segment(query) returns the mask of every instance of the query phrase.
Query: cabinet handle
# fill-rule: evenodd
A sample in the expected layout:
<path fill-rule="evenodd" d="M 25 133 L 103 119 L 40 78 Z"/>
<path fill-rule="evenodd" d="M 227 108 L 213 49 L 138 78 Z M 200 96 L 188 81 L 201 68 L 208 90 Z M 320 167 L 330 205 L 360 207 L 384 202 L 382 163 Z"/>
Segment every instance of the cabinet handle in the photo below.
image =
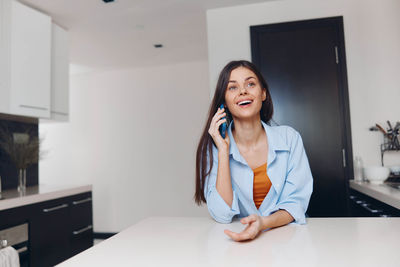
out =
<path fill-rule="evenodd" d="M 75 235 L 78 235 L 79 234 L 89 230 L 92 229 L 92 225 L 90 225 L 86 227 L 76 231 L 73 231 L 74 236 Z"/>
<path fill-rule="evenodd" d="M 7 240 L 1 240 L 0 244 L 0 248 L 6 248 L 8 244 Z M 26 246 L 25 246 L 23 247 L 22 247 L 18 249 L 17 250 L 18 253 L 20 253 L 24 252 L 28 250 Z"/>
<path fill-rule="evenodd" d="M 61 204 L 63 205 L 56 206 L 52 208 L 47 208 L 43 209 L 43 212 L 49 212 L 60 209 L 68 207 L 68 204 Z"/>
<path fill-rule="evenodd" d="M 382 210 L 372 209 L 367 206 L 370 204 L 365 203 L 360 205 L 367 210 L 372 213 L 377 213 L 382 212 Z"/>
<path fill-rule="evenodd" d="M 342 150 L 343 163 L 343 167 L 346 168 L 346 152 L 344 148 Z"/>
<path fill-rule="evenodd" d="M 26 105 L 19 105 L 20 107 L 25 108 L 35 109 L 44 110 L 48 110 L 48 108 L 34 106 Z"/>
<path fill-rule="evenodd" d="M 24 252 L 28 250 L 26 246 L 25 246 L 23 247 L 22 247 L 18 249 L 17 250 L 18 253 L 20 253 Z"/>
<path fill-rule="evenodd" d="M 72 205 L 76 205 L 91 201 L 93 199 L 90 197 L 82 200 L 76 201 L 71 202 L 74 204 Z"/>

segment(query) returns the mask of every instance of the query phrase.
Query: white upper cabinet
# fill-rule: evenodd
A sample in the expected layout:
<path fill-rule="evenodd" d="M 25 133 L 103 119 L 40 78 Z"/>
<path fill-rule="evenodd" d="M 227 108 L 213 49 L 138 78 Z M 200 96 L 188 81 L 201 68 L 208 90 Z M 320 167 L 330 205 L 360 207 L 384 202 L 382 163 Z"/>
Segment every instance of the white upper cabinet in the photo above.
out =
<path fill-rule="evenodd" d="M 13 0 L 0 0 L 0 10 L 1 14 L 0 31 L 0 69 L 1 73 L 0 92 L 0 112 L 41 118 L 50 118 L 50 112 L 51 65 L 51 17 Z"/>
<path fill-rule="evenodd" d="M 69 65 L 68 32 L 62 28 L 57 25 L 53 23 L 52 26 L 52 46 L 51 53 L 52 51 L 51 68 L 51 106 L 50 104 L 51 119 L 55 121 L 68 121 L 69 115 Z"/>

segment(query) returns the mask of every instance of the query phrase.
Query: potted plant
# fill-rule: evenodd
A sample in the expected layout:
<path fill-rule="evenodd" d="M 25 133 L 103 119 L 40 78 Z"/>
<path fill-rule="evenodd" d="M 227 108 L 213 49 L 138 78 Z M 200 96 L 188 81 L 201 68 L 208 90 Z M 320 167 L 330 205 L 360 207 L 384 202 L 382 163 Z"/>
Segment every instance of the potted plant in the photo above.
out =
<path fill-rule="evenodd" d="M 30 165 L 38 162 L 39 158 L 39 148 L 40 142 L 38 137 L 32 134 L 32 129 L 27 129 L 23 132 L 10 132 L 5 126 L 0 129 L 0 148 L 4 150 L 9 156 L 11 160 L 15 165 L 17 169 L 18 173 L 18 191 L 23 194 L 25 194 L 26 188 L 26 170 Z"/>

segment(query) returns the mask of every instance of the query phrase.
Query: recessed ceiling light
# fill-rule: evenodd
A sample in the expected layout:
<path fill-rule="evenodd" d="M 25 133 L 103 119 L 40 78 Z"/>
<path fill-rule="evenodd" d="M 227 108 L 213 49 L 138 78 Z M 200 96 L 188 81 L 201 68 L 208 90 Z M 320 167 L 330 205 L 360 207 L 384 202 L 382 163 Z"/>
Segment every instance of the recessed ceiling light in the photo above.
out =
<path fill-rule="evenodd" d="M 161 48 L 164 46 L 161 44 L 154 44 L 154 47 L 157 48 Z"/>

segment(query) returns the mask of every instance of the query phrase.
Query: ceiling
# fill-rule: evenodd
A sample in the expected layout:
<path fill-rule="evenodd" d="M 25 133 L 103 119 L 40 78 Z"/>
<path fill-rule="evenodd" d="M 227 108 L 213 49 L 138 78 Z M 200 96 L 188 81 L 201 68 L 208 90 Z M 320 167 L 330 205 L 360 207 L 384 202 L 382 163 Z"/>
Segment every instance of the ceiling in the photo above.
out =
<path fill-rule="evenodd" d="M 50 15 L 55 23 L 69 30 L 71 73 L 77 73 L 96 70 L 104 70 L 124 68 L 134 68 L 202 60 L 207 60 L 206 10 L 223 7 L 262 2 L 267 0 L 119 0 L 106 4 L 101 0 L 19 0 L 24 3 Z M 163 48 L 154 49 L 154 44 L 163 44 Z"/>

